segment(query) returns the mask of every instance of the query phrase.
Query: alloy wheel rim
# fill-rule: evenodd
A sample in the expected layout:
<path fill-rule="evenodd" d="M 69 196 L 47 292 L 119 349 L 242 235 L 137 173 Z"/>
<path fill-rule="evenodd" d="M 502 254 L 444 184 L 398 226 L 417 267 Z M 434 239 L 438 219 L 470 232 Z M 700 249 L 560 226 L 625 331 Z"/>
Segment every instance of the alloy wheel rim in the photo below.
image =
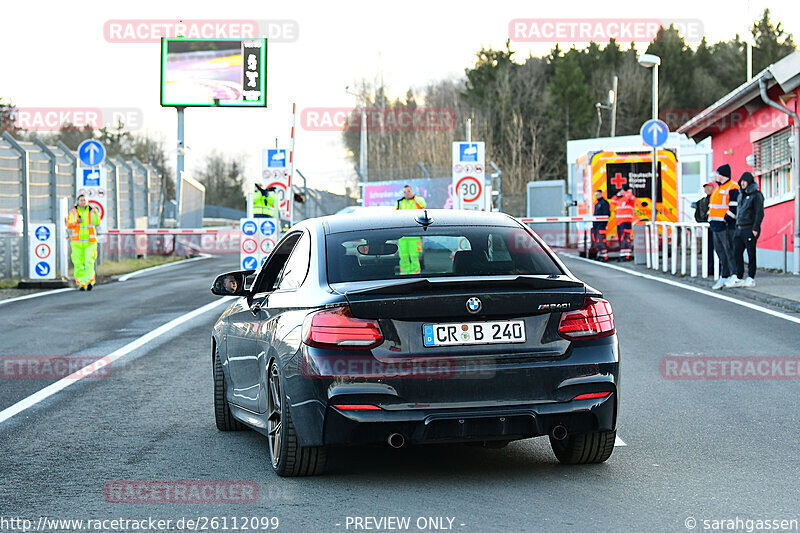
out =
<path fill-rule="evenodd" d="M 270 366 L 268 377 L 268 417 L 267 422 L 270 453 L 273 467 L 276 467 L 280 459 L 282 434 L 281 405 L 281 399 L 280 380 L 277 365 L 273 362 Z"/>

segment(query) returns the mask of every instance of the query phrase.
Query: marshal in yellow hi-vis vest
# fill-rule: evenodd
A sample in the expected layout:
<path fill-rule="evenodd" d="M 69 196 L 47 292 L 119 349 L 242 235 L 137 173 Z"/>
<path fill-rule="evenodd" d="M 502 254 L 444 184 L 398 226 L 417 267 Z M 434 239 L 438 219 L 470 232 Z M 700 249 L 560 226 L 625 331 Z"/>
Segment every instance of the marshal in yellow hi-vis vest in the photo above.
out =
<path fill-rule="evenodd" d="M 398 247 L 400 258 L 400 271 L 401 275 L 408 275 L 417 274 L 421 273 L 420 255 L 422 251 L 422 239 L 418 237 L 403 237 L 398 240 Z M 427 207 L 425 200 L 420 196 L 415 195 L 412 188 L 408 184 L 404 188 L 404 197 L 398 200 L 396 210 L 423 209 Z"/>
<path fill-rule="evenodd" d="M 265 217 L 276 218 L 276 212 L 277 196 L 273 188 L 264 189 L 257 184 L 256 183 L 253 195 L 253 217 Z"/>
<path fill-rule="evenodd" d="M 71 209 L 66 220 L 66 225 L 70 232 L 71 258 L 73 265 L 75 281 L 80 290 L 91 290 L 96 281 L 95 262 L 97 255 L 97 240 L 95 227 L 100 224 L 100 217 L 98 211 L 88 206 L 87 200 L 84 195 L 80 195 L 76 206 Z"/>

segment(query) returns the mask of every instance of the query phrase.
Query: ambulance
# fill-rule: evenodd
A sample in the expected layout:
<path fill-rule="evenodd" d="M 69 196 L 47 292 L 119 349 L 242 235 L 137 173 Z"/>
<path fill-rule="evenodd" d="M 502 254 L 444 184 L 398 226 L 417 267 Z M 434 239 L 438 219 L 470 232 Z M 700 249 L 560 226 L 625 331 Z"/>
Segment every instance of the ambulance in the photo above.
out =
<path fill-rule="evenodd" d="M 605 199 L 610 200 L 624 185 L 628 186 L 636 198 L 634 221 L 650 221 L 652 214 L 652 152 L 648 149 L 635 149 L 631 150 L 608 150 L 590 151 L 577 158 L 575 177 L 578 187 L 582 189 L 577 206 L 578 215 L 592 215 L 594 206 L 594 191 L 601 190 Z M 681 221 L 680 204 L 680 167 L 678 163 L 677 150 L 673 148 L 662 148 L 658 150 L 656 175 L 660 177 L 656 200 L 658 221 Z M 619 246 L 616 231 L 615 209 L 612 204 L 610 217 L 607 228 L 607 243 L 610 251 L 618 250 Z"/>

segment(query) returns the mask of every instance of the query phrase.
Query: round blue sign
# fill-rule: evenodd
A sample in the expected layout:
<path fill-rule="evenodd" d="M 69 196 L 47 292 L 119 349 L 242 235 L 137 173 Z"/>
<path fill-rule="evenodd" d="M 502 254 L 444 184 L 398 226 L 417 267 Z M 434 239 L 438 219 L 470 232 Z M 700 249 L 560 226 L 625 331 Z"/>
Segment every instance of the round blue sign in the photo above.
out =
<path fill-rule="evenodd" d="M 258 227 L 255 222 L 251 221 L 247 221 L 243 223 L 241 228 L 243 233 L 246 235 L 254 235 L 258 231 Z"/>
<path fill-rule="evenodd" d="M 273 235 L 276 231 L 276 223 L 272 220 L 268 219 L 263 222 L 262 223 L 260 228 L 263 235 L 268 236 Z"/>
<path fill-rule="evenodd" d="M 106 154 L 104 147 L 100 142 L 93 140 L 86 140 L 78 147 L 78 154 L 79 158 L 84 165 L 92 167 L 99 165 L 104 161 Z"/>
<path fill-rule="evenodd" d="M 655 148 L 664 145 L 668 139 L 669 129 L 667 124 L 660 120 L 652 119 L 645 122 L 641 128 L 640 134 L 645 144 Z"/>
<path fill-rule="evenodd" d="M 268 258 L 268 256 L 266 256 L 261 259 L 261 265 L 263 265 L 266 261 Z"/>
<path fill-rule="evenodd" d="M 35 270 L 37 275 L 41 277 L 47 276 L 50 272 L 50 266 L 47 262 L 38 262 L 35 266 Z"/>
<path fill-rule="evenodd" d="M 254 257 L 245 257 L 242 262 L 242 266 L 244 270 L 255 270 L 258 266 L 258 260 Z"/>
<path fill-rule="evenodd" d="M 36 228 L 35 233 L 36 238 L 40 241 L 45 241 L 49 239 L 50 235 L 50 230 L 45 226 L 40 226 Z"/>

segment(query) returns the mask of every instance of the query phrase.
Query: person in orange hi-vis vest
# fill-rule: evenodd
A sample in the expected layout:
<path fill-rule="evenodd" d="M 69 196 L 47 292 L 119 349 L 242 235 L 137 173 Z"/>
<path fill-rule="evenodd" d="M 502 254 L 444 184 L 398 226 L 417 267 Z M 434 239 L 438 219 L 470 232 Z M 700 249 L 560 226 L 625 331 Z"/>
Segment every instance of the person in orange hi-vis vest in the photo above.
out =
<path fill-rule="evenodd" d="M 733 282 L 736 278 L 736 265 L 733 238 L 735 229 L 738 205 L 739 189 L 739 184 L 731 179 L 731 167 L 727 164 L 723 164 L 717 169 L 715 178 L 719 186 L 713 191 L 709 200 L 709 207 L 708 220 L 714 244 L 714 249 L 721 262 L 721 277 L 712 287 L 712 289 L 722 289 L 727 282 Z"/>
<path fill-rule="evenodd" d="M 78 195 L 77 203 L 70 211 L 66 220 L 66 226 L 71 232 L 70 244 L 71 248 L 71 259 L 73 264 L 75 281 L 80 290 L 92 290 L 95 283 L 95 262 L 97 255 L 97 240 L 95 227 L 100 224 L 100 216 L 96 209 L 88 205 L 85 195 Z"/>
<path fill-rule="evenodd" d="M 635 200 L 637 200 L 627 184 L 623 184 L 621 189 L 617 193 L 610 201 L 615 207 L 614 217 L 616 222 L 617 234 L 620 245 L 620 253 L 619 260 L 627 261 L 631 259 L 632 247 L 632 224 L 634 216 Z"/>

